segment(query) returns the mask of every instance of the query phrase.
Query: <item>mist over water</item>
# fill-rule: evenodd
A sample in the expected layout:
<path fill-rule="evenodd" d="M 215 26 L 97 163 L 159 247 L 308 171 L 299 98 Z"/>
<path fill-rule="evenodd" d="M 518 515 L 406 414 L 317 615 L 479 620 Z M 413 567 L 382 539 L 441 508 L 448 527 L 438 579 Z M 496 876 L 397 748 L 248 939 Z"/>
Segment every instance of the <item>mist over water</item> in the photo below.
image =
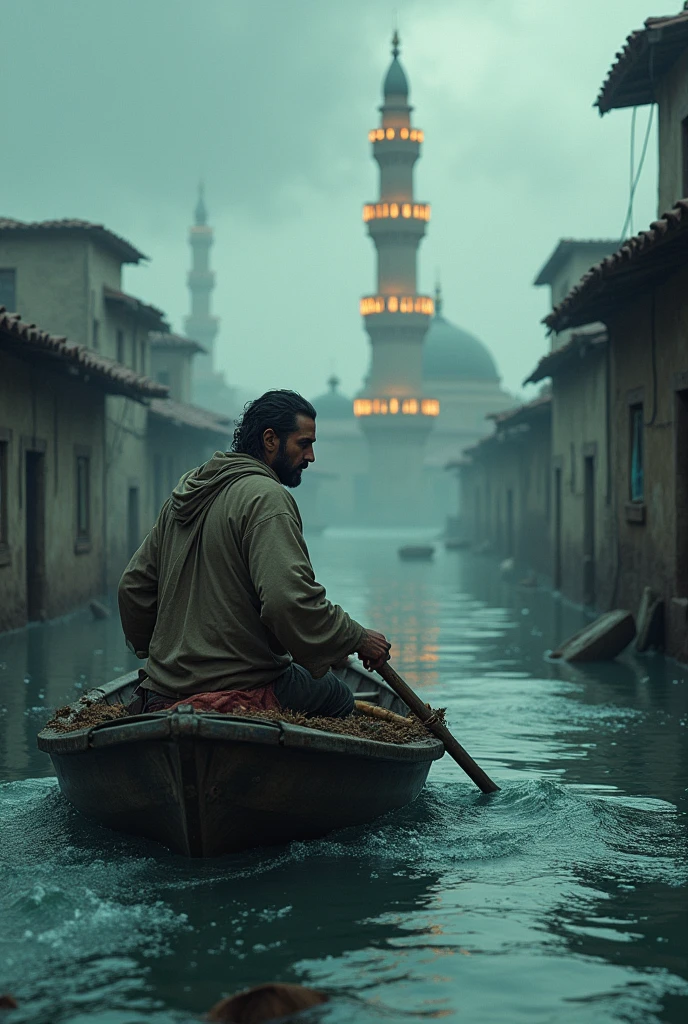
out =
<path fill-rule="evenodd" d="M 439 548 L 433 563 L 404 563 L 395 554 L 402 539 L 390 533 L 325 533 L 309 543 L 316 571 L 332 598 L 367 625 L 382 629 L 392 638 L 395 667 L 435 706 L 446 706 L 449 723 L 471 754 L 503 789 L 484 798 L 447 757 L 432 768 L 428 787 L 416 803 L 362 828 L 349 829 L 323 839 L 202 862 L 188 862 L 154 845 L 113 834 L 81 818 L 62 798 L 34 738 L 51 708 L 131 666 L 114 620 L 92 623 L 86 615 L 0 638 L 0 906 L 0 991 L 13 991 L 21 1005 L 12 1022 L 71 1024 L 193 1021 L 225 993 L 266 980 L 299 981 L 332 991 L 338 997 L 308 1020 L 382 1022 L 440 1017 L 475 1022 L 684 1021 L 688 1002 L 686 947 L 687 699 L 685 670 L 659 658 L 630 659 L 584 671 L 545 662 L 544 652 L 581 625 L 582 615 L 542 592 L 502 581 L 493 561 Z"/>

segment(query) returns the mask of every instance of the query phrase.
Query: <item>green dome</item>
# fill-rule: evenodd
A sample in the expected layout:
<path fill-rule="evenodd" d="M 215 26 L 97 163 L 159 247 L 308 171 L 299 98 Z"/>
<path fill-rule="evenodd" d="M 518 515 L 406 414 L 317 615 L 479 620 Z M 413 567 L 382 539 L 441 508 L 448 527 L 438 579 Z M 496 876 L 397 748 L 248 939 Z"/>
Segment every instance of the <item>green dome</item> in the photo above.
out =
<path fill-rule="evenodd" d="M 354 417 L 352 400 L 339 392 L 340 379 L 333 375 L 328 381 L 328 391 L 312 400 L 312 404 L 315 408 L 318 420 L 350 419 Z"/>
<path fill-rule="evenodd" d="M 423 380 L 455 380 L 462 379 L 499 381 L 499 375 L 492 356 L 484 344 L 474 336 L 449 322 L 442 316 L 440 303 L 439 310 L 433 318 L 425 339 L 423 350 Z"/>

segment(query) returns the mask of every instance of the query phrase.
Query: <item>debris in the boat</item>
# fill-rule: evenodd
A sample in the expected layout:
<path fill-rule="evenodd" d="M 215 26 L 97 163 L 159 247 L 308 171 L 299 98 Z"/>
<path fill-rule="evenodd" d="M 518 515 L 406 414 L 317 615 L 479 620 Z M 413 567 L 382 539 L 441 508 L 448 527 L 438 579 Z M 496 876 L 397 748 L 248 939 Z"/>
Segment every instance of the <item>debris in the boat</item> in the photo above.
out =
<path fill-rule="evenodd" d="M 590 662 L 613 659 L 631 643 L 636 633 L 635 621 L 631 612 L 624 610 L 615 610 L 605 614 L 566 641 L 549 656 L 553 659 L 560 659 L 570 662 Z"/>
<path fill-rule="evenodd" d="M 47 723 L 46 727 L 57 732 L 70 732 L 94 726 L 112 720 L 126 716 L 127 712 L 126 706 L 122 704 L 109 705 L 102 702 L 82 701 L 80 707 L 75 711 L 73 707 L 67 705 L 57 709 L 52 719 Z"/>
<path fill-rule="evenodd" d="M 222 1000 L 213 1006 L 205 1018 L 209 1021 L 230 1024 L 258 1024 L 283 1018 L 323 1003 L 328 1002 L 328 996 L 316 990 L 299 985 L 277 983 L 273 982 L 260 985 L 239 992 Z"/>
<path fill-rule="evenodd" d="M 338 733 L 383 742 L 402 744 L 428 738 L 429 733 L 420 721 L 412 715 L 405 719 L 395 715 L 393 720 L 383 719 L 356 712 L 346 718 L 307 717 L 304 713 L 287 709 L 277 711 L 260 710 L 238 706 L 232 710 L 232 716 L 259 718 L 280 721 L 317 730 Z M 98 702 L 89 702 L 82 705 L 76 712 L 69 706 L 59 708 L 46 726 L 54 731 L 65 733 L 91 727 L 127 716 L 127 707 L 122 704 L 109 705 Z M 436 709 L 438 720 L 444 722 L 445 709 Z M 207 713 L 198 710 L 197 714 Z"/>

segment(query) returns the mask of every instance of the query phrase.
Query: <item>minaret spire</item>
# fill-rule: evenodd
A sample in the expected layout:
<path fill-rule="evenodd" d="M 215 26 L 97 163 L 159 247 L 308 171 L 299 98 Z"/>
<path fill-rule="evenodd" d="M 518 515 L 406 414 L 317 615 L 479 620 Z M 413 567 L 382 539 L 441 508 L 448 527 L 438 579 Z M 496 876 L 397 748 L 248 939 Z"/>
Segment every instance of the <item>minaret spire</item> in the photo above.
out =
<path fill-rule="evenodd" d="M 207 210 L 205 204 L 205 199 L 204 195 L 205 191 L 203 180 L 199 181 L 198 198 L 194 213 L 195 221 L 196 226 L 205 226 L 207 223 Z"/>
<path fill-rule="evenodd" d="M 435 317 L 441 317 L 443 300 L 442 295 L 441 283 L 439 273 L 437 275 L 435 290 Z"/>
<path fill-rule="evenodd" d="M 211 313 L 211 296 L 215 283 L 214 274 L 210 267 L 210 253 L 213 243 L 213 229 L 207 224 L 208 216 L 205 200 L 204 184 L 200 181 L 197 201 L 194 211 L 194 222 L 189 231 L 189 241 L 192 253 L 192 266 L 187 278 L 191 302 L 191 310 L 185 321 L 185 331 L 188 336 L 203 345 L 207 349 L 207 354 L 197 356 L 194 365 L 194 375 L 199 382 L 204 378 L 211 378 L 214 371 L 214 345 L 220 321 Z"/>
<path fill-rule="evenodd" d="M 392 39 L 392 54 L 395 59 L 398 58 L 400 50 L 400 39 L 399 34 L 397 29 L 395 28 Z"/>

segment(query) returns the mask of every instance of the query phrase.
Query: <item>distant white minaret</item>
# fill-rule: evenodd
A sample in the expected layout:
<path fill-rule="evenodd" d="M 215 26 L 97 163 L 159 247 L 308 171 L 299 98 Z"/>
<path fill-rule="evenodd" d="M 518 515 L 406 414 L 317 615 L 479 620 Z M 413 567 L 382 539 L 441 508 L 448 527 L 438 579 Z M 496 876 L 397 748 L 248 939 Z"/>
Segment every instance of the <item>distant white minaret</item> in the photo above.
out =
<path fill-rule="evenodd" d="M 207 212 L 204 199 L 204 187 L 202 182 L 199 186 L 199 194 L 194 213 L 194 224 L 190 227 L 189 240 L 192 253 L 192 266 L 187 278 L 191 301 L 191 311 L 185 320 L 185 332 L 187 336 L 203 345 L 207 350 L 207 355 L 197 355 L 194 366 L 194 377 L 199 381 L 211 379 L 215 368 L 215 353 L 214 346 L 219 327 L 219 319 L 211 314 L 211 294 L 215 284 L 214 274 L 210 267 L 210 250 L 213 244 L 213 230 L 207 223 Z"/>
<path fill-rule="evenodd" d="M 361 311 L 371 346 L 371 363 L 365 389 L 353 408 L 369 444 L 372 518 L 382 524 L 413 524 L 428 519 L 423 477 L 424 450 L 429 433 L 439 412 L 439 402 L 423 394 L 422 353 L 424 340 L 434 308 L 433 298 L 417 292 L 417 253 L 431 215 L 429 204 L 418 202 L 414 195 L 413 171 L 423 142 L 423 132 L 412 126 L 406 75 L 399 61 L 399 37 L 395 31 L 392 43 L 392 61 L 384 81 L 380 125 L 369 132 L 373 156 L 379 166 L 380 200 L 364 205 L 363 218 L 377 253 L 377 293 L 361 299 Z"/>

